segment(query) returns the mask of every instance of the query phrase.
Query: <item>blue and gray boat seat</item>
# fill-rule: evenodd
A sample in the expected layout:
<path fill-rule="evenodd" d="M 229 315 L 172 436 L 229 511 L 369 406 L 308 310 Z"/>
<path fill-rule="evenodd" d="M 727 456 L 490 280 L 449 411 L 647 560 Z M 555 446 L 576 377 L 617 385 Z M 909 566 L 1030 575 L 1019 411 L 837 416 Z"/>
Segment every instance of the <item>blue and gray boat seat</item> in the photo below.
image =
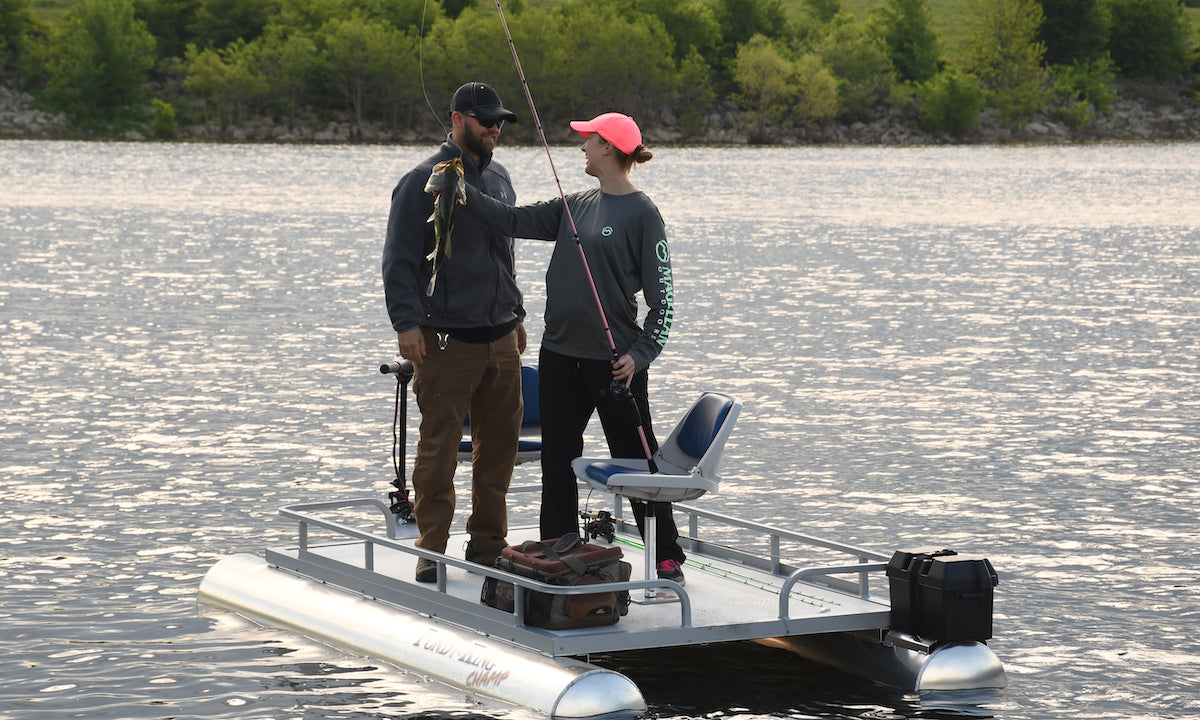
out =
<path fill-rule="evenodd" d="M 541 459 L 541 430 L 538 394 L 538 371 L 536 367 L 522 366 L 522 392 L 524 411 L 516 461 L 516 465 Z M 473 449 L 470 437 L 470 419 L 468 415 L 464 428 L 464 437 L 459 446 L 458 457 L 459 462 L 471 462 Z"/>

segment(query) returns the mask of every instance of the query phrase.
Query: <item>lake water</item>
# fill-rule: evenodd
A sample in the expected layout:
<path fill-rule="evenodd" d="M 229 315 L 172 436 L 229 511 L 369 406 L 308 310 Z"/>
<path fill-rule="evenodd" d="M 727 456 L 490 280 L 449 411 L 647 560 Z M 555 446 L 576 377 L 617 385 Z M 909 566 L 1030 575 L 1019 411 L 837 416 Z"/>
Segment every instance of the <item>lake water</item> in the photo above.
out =
<path fill-rule="evenodd" d="M 1009 670 L 1009 691 L 979 705 L 941 707 L 759 647 L 740 645 L 602 658 L 643 685 L 654 718 L 873 718 L 989 716 L 1000 718 L 1176 718 L 1200 712 L 1200 144 L 1027 147 L 663 149 L 633 176 L 658 204 L 668 224 L 676 271 L 677 326 L 650 379 L 658 425 L 668 426 L 701 388 L 734 392 L 746 403 L 725 459 L 721 492 L 695 504 L 884 551 L 936 545 L 988 556 L 997 570 L 993 648 Z M 197 584 L 217 558 L 288 541 L 295 527 L 277 516 L 280 504 L 353 496 L 384 496 L 389 488 L 393 388 L 376 370 L 394 352 L 377 270 L 391 187 L 430 147 L 248 146 L 0 141 L 0 718 L 291 720 L 322 718 L 528 718 L 530 712 L 478 701 L 416 675 L 196 606 Z M 517 271 L 530 308 L 530 361 L 536 361 L 548 245 L 522 240 Z M 541 148 L 501 148 L 523 202 L 557 194 Z M 553 150 L 567 192 L 590 185 L 577 146 Z M 538 481 L 524 465 L 516 481 Z"/>

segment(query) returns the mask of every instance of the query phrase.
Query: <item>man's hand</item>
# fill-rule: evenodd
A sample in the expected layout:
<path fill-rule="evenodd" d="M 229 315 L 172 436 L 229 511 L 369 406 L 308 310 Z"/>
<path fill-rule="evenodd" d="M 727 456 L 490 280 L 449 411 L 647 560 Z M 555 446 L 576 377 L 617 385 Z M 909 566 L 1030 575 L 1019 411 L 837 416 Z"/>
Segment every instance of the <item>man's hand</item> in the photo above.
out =
<path fill-rule="evenodd" d="M 397 333 L 399 352 L 402 358 L 412 360 L 415 364 L 420 362 L 425 358 L 426 349 L 423 334 L 420 327 Z"/>

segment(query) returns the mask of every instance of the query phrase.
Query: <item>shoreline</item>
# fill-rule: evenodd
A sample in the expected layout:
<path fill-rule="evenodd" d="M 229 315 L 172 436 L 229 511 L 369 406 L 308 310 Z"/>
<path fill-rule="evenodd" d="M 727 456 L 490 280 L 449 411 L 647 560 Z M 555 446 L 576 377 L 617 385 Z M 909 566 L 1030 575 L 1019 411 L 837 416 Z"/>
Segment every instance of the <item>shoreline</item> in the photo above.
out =
<path fill-rule="evenodd" d="M 705 131 L 688 134 L 670 111 L 647 113 L 645 136 L 650 146 L 821 146 L 854 145 L 885 146 L 1102 143 L 1107 142 L 1200 141 L 1200 98 L 1179 87 L 1138 95 L 1127 92 L 1114 101 L 1111 113 L 1082 128 L 1072 127 L 1046 113 L 1016 128 L 1002 124 L 992 109 L 983 110 L 978 128 L 961 138 L 915 128 L 901 111 L 892 111 L 880 120 L 850 123 L 831 122 L 816 128 L 768 129 L 770 140 L 755 139 L 743 129 L 748 125 L 745 115 L 731 102 L 716 103 L 705 119 Z M 347 119 L 324 121 L 308 114 L 291 123 L 280 123 L 264 117 L 230 127 L 213 124 L 181 126 L 173 138 L 157 138 L 137 129 L 109 135 L 94 135 L 70 129 L 64 116 L 39 110 L 29 94 L 0 84 L 0 139 L 36 139 L 174 142 L 334 144 L 425 144 L 441 142 L 444 132 L 438 127 L 423 131 L 386 129 L 379 123 L 365 123 L 360 129 Z M 573 142 L 574 136 L 567 130 L 550 137 L 550 142 Z M 509 145 L 537 144 L 538 138 L 509 138 Z"/>

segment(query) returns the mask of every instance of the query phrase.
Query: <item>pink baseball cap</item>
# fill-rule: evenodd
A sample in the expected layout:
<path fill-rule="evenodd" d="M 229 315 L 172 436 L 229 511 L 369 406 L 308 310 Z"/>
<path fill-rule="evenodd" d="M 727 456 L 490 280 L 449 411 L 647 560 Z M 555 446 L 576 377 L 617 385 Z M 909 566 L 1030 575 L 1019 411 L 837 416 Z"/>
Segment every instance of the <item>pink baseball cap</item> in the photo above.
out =
<path fill-rule="evenodd" d="M 599 115 L 589 121 L 571 121 L 570 127 L 585 137 L 594 132 L 626 154 L 631 156 L 642 143 L 642 135 L 636 123 L 630 116 L 614 112 Z"/>

